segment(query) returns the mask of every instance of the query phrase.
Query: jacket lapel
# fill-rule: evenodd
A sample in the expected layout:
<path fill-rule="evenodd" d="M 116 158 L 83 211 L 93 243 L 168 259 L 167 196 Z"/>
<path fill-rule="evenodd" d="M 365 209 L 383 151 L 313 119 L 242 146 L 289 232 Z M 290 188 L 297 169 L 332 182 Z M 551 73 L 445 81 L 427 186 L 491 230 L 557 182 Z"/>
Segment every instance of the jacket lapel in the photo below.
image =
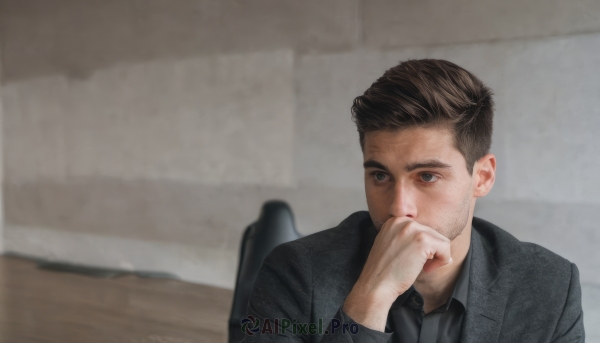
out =
<path fill-rule="evenodd" d="M 494 292 L 493 285 L 500 276 L 501 272 L 496 263 L 492 252 L 493 247 L 489 246 L 479 232 L 472 226 L 471 239 L 472 250 L 471 263 L 470 278 L 467 300 L 467 308 L 462 326 L 461 335 L 461 343 L 477 343 L 482 342 L 497 343 L 503 319 L 508 296 L 505 294 Z"/>

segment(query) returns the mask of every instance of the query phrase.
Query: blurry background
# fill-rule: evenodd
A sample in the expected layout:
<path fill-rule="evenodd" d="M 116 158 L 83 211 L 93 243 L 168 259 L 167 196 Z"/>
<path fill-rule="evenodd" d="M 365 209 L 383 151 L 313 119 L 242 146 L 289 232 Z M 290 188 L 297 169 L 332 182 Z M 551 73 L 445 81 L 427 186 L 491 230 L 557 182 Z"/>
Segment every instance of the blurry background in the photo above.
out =
<path fill-rule="evenodd" d="M 0 238 L 4 251 L 93 266 L 172 272 L 187 281 L 233 289 L 241 234 L 245 226 L 256 219 L 263 201 L 276 198 L 290 202 L 299 230 L 305 235 L 334 226 L 354 211 L 366 209 L 358 135 L 349 115 L 352 99 L 363 92 L 386 69 L 408 58 L 444 58 L 472 71 L 494 90 L 497 107 L 492 151 L 498 158 L 497 182 L 491 194 L 478 202 L 476 215 L 493 222 L 523 240 L 539 243 L 577 264 L 581 274 L 588 341 L 600 341 L 600 331 L 591 324 L 600 322 L 600 138 L 600 1 L 590 0 L 421 1 L 363 0 L 177 0 L 112 0 L 94 1 L 56 0 L 0 0 L 2 152 L 4 226 Z"/>

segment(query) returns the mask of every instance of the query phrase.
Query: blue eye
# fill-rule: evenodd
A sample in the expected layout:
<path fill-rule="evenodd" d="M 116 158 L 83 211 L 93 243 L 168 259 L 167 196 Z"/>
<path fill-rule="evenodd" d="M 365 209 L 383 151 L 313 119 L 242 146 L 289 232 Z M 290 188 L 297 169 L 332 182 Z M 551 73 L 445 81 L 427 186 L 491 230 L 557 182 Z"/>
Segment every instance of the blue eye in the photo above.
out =
<path fill-rule="evenodd" d="M 437 181 L 438 177 L 432 174 L 428 173 L 425 173 L 421 174 L 421 179 L 424 181 L 428 183 L 431 183 Z"/>
<path fill-rule="evenodd" d="M 378 172 L 375 172 L 371 174 L 375 179 L 375 181 L 379 182 L 383 182 L 387 176 L 386 174 Z"/>

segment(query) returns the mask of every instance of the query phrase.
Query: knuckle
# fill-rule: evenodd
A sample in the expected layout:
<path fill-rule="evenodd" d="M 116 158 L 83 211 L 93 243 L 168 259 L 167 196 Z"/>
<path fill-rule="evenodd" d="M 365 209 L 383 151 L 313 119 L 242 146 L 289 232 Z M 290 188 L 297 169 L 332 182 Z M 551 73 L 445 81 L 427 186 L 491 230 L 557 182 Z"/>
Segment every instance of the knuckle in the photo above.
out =
<path fill-rule="evenodd" d="M 428 239 L 429 239 L 427 234 L 425 232 L 421 231 L 414 233 L 414 241 L 418 243 L 424 244 L 427 243 Z"/>

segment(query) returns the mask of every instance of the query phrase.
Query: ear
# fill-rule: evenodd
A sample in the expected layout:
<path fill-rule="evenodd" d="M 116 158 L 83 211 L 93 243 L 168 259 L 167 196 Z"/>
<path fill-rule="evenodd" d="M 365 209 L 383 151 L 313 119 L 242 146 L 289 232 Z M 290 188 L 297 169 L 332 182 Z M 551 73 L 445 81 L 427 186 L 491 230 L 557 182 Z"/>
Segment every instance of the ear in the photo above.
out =
<path fill-rule="evenodd" d="M 494 184 L 495 179 L 496 167 L 496 160 L 494 154 L 487 154 L 475 163 L 473 170 L 474 184 L 474 192 L 473 196 L 477 198 L 482 197 L 488 194 L 491 190 Z"/>

